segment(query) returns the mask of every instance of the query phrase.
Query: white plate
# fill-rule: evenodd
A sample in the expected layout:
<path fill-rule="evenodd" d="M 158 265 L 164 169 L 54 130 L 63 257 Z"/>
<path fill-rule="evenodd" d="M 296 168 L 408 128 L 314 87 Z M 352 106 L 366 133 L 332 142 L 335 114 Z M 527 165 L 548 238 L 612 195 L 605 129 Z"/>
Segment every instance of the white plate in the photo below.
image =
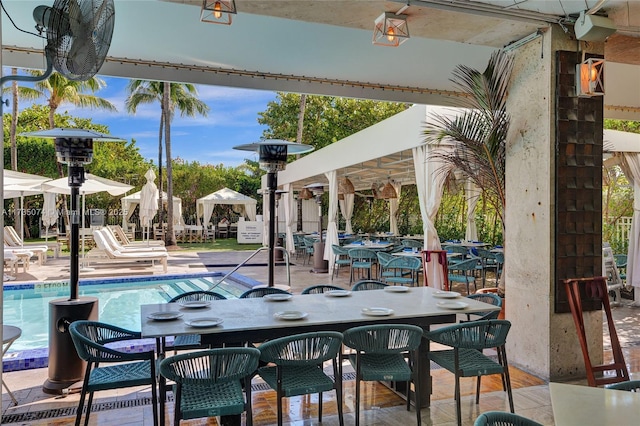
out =
<path fill-rule="evenodd" d="M 265 299 L 271 301 L 284 301 L 288 300 L 292 298 L 292 294 L 268 294 L 262 297 Z"/>
<path fill-rule="evenodd" d="M 185 301 L 179 302 L 179 305 L 184 308 L 204 308 L 210 306 L 210 302 L 205 300 L 188 300 L 190 301 Z"/>
<path fill-rule="evenodd" d="M 153 320 L 160 321 L 164 321 L 176 319 L 182 317 L 183 315 L 182 313 L 175 311 L 163 311 L 159 312 L 149 313 L 148 318 Z"/>
<path fill-rule="evenodd" d="M 223 322 L 223 319 L 219 318 L 196 318 L 189 320 L 185 320 L 185 324 L 192 327 L 199 328 L 204 328 L 217 326 Z"/>
<path fill-rule="evenodd" d="M 324 293 L 326 296 L 335 297 L 343 297 L 351 295 L 351 291 L 345 290 L 331 290 Z"/>
<path fill-rule="evenodd" d="M 461 294 L 457 292 L 449 291 L 437 291 L 433 293 L 433 297 L 440 298 L 450 299 L 459 297 Z"/>
<path fill-rule="evenodd" d="M 274 318 L 282 320 L 299 320 L 304 318 L 308 315 L 307 314 L 306 312 L 296 311 L 282 311 L 274 313 Z"/>
<path fill-rule="evenodd" d="M 409 287 L 405 286 L 395 286 L 391 285 L 384 288 L 384 290 L 388 292 L 407 292 L 411 289 Z"/>
<path fill-rule="evenodd" d="M 392 309 L 380 307 L 371 307 L 367 308 L 363 308 L 361 312 L 365 315 L 372 316 L 388 316 L 393 314 L 394 312 Z"/>
<path fill-rule="evenodd" d="M 463 302 L 449 301 L 443 301 L 437 303 L 437 306 L 442 308 L 449 309 L 459 310 L 468 307 L 468 304 Z"/>

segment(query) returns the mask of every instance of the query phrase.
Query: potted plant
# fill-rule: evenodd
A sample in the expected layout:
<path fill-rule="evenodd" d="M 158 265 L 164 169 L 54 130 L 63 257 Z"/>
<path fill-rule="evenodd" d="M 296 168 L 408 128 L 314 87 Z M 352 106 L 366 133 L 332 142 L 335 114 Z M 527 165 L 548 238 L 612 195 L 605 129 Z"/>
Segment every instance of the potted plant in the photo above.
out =
<path fill-rule="evenodd" d="M 425 142 L 440 147 L 432 152 L 431 157 L 442 162 L 440 172 L 445 173 L 454 170 L 465 178 L 473 182 L 480 190 L 485 201 L 494 208 L 502 225 L 504 237 L 504 214 L 506 205 L 505 190 L 505 157 L 510 118 L 506 110 L 508 87 L 513 68 L 513 57 L 502 51 L 496 51 L 490 58 L 487 68 L 483 71 L 460 65 L 455 68 L 451 80 L 463 95 L 457 98 L 457 105 L 465 109 L 455 117 L 442 115 L 434 116 L 434 124 L 428 125 L 424 131 Z M 498 294 L 505 296 L 504 273 L 498 282 Z"/>

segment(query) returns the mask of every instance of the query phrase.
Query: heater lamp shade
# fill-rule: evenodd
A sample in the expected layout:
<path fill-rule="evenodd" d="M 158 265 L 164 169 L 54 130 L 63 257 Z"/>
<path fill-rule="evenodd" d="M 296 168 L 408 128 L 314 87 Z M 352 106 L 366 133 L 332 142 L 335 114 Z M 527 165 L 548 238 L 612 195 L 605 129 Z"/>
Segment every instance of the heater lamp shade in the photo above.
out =
<path fill-rule="evenodd" d="M 303 188 L 300 192 L 298 196 L 300 199 L 304 200 L 308 200 L 313 198 L 313 193 L 307 188 Z"/>

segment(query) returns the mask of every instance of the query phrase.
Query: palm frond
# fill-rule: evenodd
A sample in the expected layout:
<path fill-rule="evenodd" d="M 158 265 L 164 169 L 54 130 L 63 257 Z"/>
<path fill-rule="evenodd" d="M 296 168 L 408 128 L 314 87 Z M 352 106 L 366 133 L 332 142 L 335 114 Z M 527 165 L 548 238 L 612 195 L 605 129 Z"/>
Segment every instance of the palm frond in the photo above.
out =
<path fill-rule="evenodd" d="M 424 131 L 425 143 L 437 145 L 439 149 L 434 150 L 430 157 L 438 160 L 443 164 L 440 173 L 447 173 L 453 168 L 458 170 L 468 179 L 475 183 L 483 193 L 486 199 L 496 210 L 502 220 L 506 203 L 505 194 L 505 165 L 507 136 L 510 120 L 506 110 L 508 87 L 513 67 L 513 56 L 498 50 L 491 57 L 486 69 L 482 72 L 462 64 L 455 69 L 451 80 L 459 91 L 467 95 L 459 99 L 459 106 L 465 108 L 460 114 L 454 117 L 435 114 L 433 124 L 427 125 Z"/>

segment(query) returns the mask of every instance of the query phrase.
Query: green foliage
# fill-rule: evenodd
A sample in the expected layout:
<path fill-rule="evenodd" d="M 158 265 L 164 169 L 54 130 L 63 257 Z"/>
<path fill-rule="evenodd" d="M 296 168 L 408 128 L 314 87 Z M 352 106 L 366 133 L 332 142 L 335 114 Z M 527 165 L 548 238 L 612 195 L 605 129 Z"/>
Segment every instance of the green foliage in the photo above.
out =
<path fill-rule="evenodd" d="M 634 133 L 640 133 L 640 121 L 630 121 L 610 119 L 604 119 L 604 128 L 607 129 L 615 130 Z"/>
<path fill-rule="evenodd" d="M 353 134 L 406 109 L 408 104 L 323 96 L 307 95 L 306 102 L 302 143 L 311 145 L 319 149 Z M 269 127 L 262 133 L 265 138 L 274 138 L 292 141 L 296 141 L 300 94 L 279 92 L 276 101 L 270 102 L 267 106 L 267 110 L 259 114 L 258 122 Z"/>

